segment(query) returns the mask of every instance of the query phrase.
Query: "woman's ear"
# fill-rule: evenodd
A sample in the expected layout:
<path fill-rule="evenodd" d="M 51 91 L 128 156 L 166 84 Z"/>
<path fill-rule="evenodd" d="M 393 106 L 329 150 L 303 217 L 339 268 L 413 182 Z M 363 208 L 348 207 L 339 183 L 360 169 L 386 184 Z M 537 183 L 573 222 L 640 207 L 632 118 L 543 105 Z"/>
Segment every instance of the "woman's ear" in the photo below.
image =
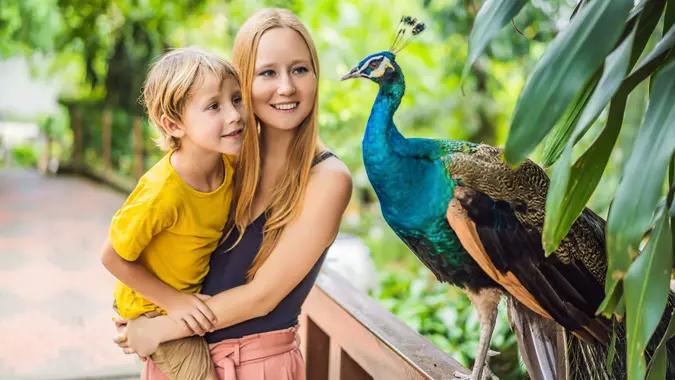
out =
<path fill-rule="evenodd" d="M 162 128 L 167 135 L 178 138 L 182 138 L 185 134 L 185 130 L 183 125 L 179 122 L 175 121 L 171 119 L 166 115 L 162 114 L 160 118 L 160 123 Z"/>

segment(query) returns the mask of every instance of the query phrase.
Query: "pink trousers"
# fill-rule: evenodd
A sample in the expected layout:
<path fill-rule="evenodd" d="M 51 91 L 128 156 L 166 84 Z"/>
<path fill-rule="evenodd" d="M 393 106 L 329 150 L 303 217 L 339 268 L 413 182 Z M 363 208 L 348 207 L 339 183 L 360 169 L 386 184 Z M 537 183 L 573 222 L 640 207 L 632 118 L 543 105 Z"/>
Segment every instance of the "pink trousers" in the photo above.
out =
<path fill-rule="evenodd" d="M 210 353 L 218 374 L 221 380 L 306 380 L 304 361 L 300 351 L 300 340 L 296 326 L 289 329 L 250 335 L 239 339 L 230 339 L 210 345 Z M 141 380 L 166 380 L 167 378 L 152 361 L 147 360 L 141 376 Z"/>

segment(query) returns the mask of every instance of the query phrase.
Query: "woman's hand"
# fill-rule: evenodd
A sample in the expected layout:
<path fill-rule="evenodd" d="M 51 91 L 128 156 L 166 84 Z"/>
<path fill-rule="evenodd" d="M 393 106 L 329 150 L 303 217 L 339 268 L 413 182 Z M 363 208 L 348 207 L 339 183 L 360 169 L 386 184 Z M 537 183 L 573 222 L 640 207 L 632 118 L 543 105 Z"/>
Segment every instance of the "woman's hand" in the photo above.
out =
<path fill-rule="evenodd" d="M 154 331 L 151 318 L 141 316 L 133 320 L 119 319 L 115 320 L 117 335 L 113 340 L 122 349 L 125 354 L 137 354 L 144 362 L 148 356 L 155 352 L 160 343 L 159 334 Z"/>
<path fill-rule="evenodd" d="M 211 297 L 207 295 L 186 293 L 180 293 L 181 296 L 173 297 L 166 310 L 169 318 L 178 324 L 183 325 L 187 333 L 203 336 L 208 332 L 214 331 L 217 320 L 216 316 L 204 302 Z"/>
<path fill-rule="evenodd" d="M 128 320 L 123 318 L 113 317 L 116 333 L 113 338 L 113 342 L 121 348 L 125 354 L 135 354 L 135 352 L 129 345 L 126 335 L 126 327 Z M 146 361 L 148 357 L 141 357 L 139 354 L 140 361 Z"/>

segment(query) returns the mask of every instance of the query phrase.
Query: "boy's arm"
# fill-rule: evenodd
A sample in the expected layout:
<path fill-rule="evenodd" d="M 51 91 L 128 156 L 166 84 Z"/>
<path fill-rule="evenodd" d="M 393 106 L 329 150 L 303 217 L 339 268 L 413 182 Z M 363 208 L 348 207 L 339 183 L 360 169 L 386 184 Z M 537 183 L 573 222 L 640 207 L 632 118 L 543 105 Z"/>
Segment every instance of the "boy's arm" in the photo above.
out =
<path fill-rule="evenodd" d="M 125 260 L 116 252 L 107 238 L 102 249 L 102 263 L 107 270 L 123 283 L 155 304 L 166 310 L 174 320 L 183 322 L 192 333 L 201 335 L 213 329 L 216 318 L 212 311 L 194 294 L 180 292 L 162 281 L 148 271 L 144 266 L 137 262 Z M 196 308 L 200 312 L 194 312 Z"/>

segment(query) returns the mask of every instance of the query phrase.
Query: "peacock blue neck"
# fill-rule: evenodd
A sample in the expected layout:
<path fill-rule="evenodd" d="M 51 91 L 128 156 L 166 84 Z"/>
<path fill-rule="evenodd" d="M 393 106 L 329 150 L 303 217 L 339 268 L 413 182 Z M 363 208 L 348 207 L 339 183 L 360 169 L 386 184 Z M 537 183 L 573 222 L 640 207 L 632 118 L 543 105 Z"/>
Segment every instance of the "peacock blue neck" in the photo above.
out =
<path fill-rule="evenodd" d="M 399 106 L 405 90 L 405 83 L 403 77 L 400 73 L 395 73 L 393 80 L 380 84 L 380 89 L 371 110 L 362 144 L 364 162 L 367 170 L 372 171 L 378 178 L 393 169 L 392 165 L 398 165 L 402 164 L 400 151 L 408 143 L 395 126 L 393 117 Z"/>
<path fill-rule="evenodd" d="M 363 158 L 368 177 L 379 199 L 385 215 L 389 212 L 394 213 L 396 208 L 409 204 L 411 187 L 402 187 L 401 185 L 409 182 L 414 176 L 423 174 L 419 172 L 424 164 L 410 154 L 411 150 L 410 142 L 399 132 L 394 123 L 393 117 L 401 102 L 405 89 L 405 83 L 403 77 L 398 70 L 389 81 L 381 84 L 379 92 L 373 105 L 362 144 Z"/>
<path fill-rule="evenodd" d="M 367 155 L 364 159 L 376 158 L 378 154 L 386 156 L 393 154 L 401 153 L 406 147 L 406 140 L 397 129 L 393 121 L 393 117 L 399 106 L 405 91 L 405 82 L 402 74 L 396 73 L 390 82 L 386 82 L 380 85 L 380 89 L 373 105 L 367 125 L 363 143 L 364 145 L 364 154 L 367 150 L 374 155 Z"/>

